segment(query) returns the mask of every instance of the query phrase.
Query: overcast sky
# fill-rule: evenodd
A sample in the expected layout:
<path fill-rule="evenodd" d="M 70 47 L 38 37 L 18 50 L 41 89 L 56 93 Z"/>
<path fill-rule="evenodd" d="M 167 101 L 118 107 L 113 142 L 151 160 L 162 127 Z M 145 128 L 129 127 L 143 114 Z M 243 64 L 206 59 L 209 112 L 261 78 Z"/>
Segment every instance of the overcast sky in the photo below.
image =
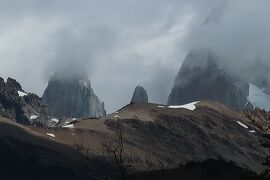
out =
<path fill-rule="evenodd" d="M 134 88 L 139 84 L 146 88 L 151 102 L 166 103 L 175 78 L 188 51 L 194 48 L 207 48 L 212 49 L 223 56 L 224 62 L 228 66 L 235 63 L 232 67 L 237 73 L 244 64 L 253 64 L 254 60 L 260 58 L 264 63 L 268 64 L 270 41 L 270 26 L 268 20 L 270 16 L 270 0 L 264 0 L 120 0 L 4 0 L 0 0 L 0 76 L 6 78 L 10 76 L 18 80 L 26 91 L 33 92 L 41 96 L 47 85 L 49 77 L 58 69 L 66 65 L 75 63 L 88 71 L 95 92 L 105 104 L 109 112 L 116 110 L 130 101 Z"/>

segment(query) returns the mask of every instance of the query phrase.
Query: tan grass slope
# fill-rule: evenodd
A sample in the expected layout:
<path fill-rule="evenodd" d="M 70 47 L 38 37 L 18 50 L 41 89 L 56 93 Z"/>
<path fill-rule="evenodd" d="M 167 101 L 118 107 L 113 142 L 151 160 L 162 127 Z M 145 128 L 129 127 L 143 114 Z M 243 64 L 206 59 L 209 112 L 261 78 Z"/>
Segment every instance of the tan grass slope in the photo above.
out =
<path fill-rule="evenodd" d="M 170 162 L 168 168 L 174 168 L 181 164 L 192 161 L 202 161 L 208 159 L 222 159 L 235 162 L 239 166 L 257 172 L 261 172 L 267 167 L 263 165 L 270 153 L 269 149 L 261 142 L 269 142 L 265 132 L 256 127 L 251 120 L 247 119 L 243 113 L 233 111 L 221 104 L 209 101 L 204 101 L 196 104 L 196 110 L 191 110 L 183 108 L 170 108 L 163 105 L 144 103 L 136 103 L 128 105 L 116 112 L 100 119 L 88 119 L 81 121 L 69 126 L 69 128 L 38 128 L 29 126 L 25 127 L 5 119 L 0 119 L 0 140 L 10 152 L 12 156 L 16 157 L 22 166 L 27 161 L 29 167 L 40 174 L 35 165 L 42 167 L 47 170 L 51 167 L 59 168 L 58 172 L 69 172 L 68 176 L 78 176 L 78 172 L 87 177 L 91 177 L 91 169 L 86 172 L 84 164 L 79 165 L 82 161 L 75 150 L 81 143 L 88 149 L 90 154 L 98 157 L 104 155 L 104 148 L 103 144 L 107 141 L 108 137 L 114 137 L 116 129 L 115 126 L 120 120 L 124 141 L 124 152 L 131 153 L 139 158 L 135 165 L 135 171 L 144 171 L 148 169 L 144 159 L 151 157 L 154 163 L 153 169 L 161 169 L 161 162 Z M 8 161 L 3 154 L 9 152 L 1 150 L 1 160 Z M 19 168 L 10 161 L 9 167 Z M 35 163 L 31 163 L 33 158 Z M 27 156 L 27 160 L 23 158 Z"/>

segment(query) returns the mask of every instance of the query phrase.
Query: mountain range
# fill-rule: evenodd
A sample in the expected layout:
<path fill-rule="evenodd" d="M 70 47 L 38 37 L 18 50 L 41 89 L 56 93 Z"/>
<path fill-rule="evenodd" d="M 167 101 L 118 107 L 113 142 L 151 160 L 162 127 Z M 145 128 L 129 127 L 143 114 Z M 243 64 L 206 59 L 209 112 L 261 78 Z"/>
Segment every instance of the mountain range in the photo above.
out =
<path fill-rule="evenodd" d="M 34 94 L 26 92 L 16 80 L 8 78 L 6 82 L 0 77 L 0 166 L 1 170 L 0 179 L 116 179 L 128 179 L 132 180 L 141 179 L 225 179 L 266 179 L 270 177 L 270 112 L 268 112 L 270 98 L 265 84 L 251 79 L 238 79 L 219 64 L 219 56 L 208 50 L 194 50 L 188 54 L 176 78 L 167 103 L 159 104 L 150 103 L 145 89 L 141 86 L 136 86 L 130 103 L 118 110 L 110 114 L 106 114 L 105 106 L 94 92 L 86 72 L 60 71 L 56 72 L 50 79 L 42 98 Z"/>

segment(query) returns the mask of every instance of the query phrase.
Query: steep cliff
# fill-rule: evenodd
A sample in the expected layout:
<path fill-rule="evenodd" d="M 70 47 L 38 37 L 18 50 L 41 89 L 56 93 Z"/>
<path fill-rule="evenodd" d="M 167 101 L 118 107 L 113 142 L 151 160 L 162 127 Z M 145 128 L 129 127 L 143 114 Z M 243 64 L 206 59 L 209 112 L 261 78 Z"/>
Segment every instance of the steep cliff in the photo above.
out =
<path fill-rule="evenodd" d="M 77 118 L 96 117 L 100 117 L 106 114 L 104 106 L 104 103 L 100 101 L 98 97 L 95 95 L 94 91 L 91 87 L 90 81 L 85 73 L 80 74 L 80 73 L 63 74 L 61 72 L 55 74 L 49 81 L 48 86 L 45 91 L 42 98 L 43 102 L 49 107 L 49 112 L 54 115 L 60 117 L 72 117 Z"/>
<path fill-rule="evenodd" d="M 175 80 L 174 86 L 169 96 L 168 103 L 169 105 L 184 104 L 195 101 L 202 100 L 214 100 L 222 103 L 234 109 L 240 110 L 253 107 L 248 100 L 249 90 L 249 84 L 238 80 L 230 75 L 222 68 L 218 66 L 217 59 L 218 57 L 209 51 L 205 50 L 194 50 L 189 53 L 186 58 Z"/>

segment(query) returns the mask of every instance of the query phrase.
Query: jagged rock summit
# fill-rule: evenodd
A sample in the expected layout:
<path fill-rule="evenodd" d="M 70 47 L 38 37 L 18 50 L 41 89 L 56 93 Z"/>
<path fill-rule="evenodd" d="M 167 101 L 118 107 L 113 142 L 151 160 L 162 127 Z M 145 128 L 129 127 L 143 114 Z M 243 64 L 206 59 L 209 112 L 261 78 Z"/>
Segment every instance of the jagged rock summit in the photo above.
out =
<path fill-rule="evenodd" d="M 106 114 L 105 110 L 104 105 L 95 94 L 93 89 L 91 88 L 91 84 L 89 79 L 86 73 L 82 72 L 78 73 L 78 72 L 63 71 L 59 71 L 52 76 L 44 93 L 42 99 L 44 104 L 48 105 L 50 113 L 56 116 L 61 117 L 83 118 L 90 117 L 101 117 Z"/>
<path fill-rule="evenodd" d="M 26 93 L 22 88 L 20 84 L 14 79 L 10 78 L 7 79 L 6 83 L 3 78 L 0 77 L 0 116 L 13 120 L 19 123 L 26 124 L 31 124 L 35 121 L 45 121 L 47 114 L 47 110 L 46 105 L 45 107 L 42 103 L 42 99 L 35 94 L 30 93 Z"/>
<path fill-rule="evenodd" d="M 217 61 L 218 57 L 211 52 L 207 50 L 192 50 L 187 56 L 175 80 L 174 86 L 169 96 L 168 101 L 168 105 L 178 105 L 185 104 L 191 102 L 203 100 L 212 100 L 220 102 L 228 106 L 233 109 L 240 110 L 253 108 L 248 99 L 249 91 L 249 84 L 238 80 L 227 73 L 224 69 L 220 67 Z"/>
<path fill-rule="evenodd" d="M 131 101 L 131 103 L 135 103 L 142 102 L 148 103 L 148 96 L 146 90 L 141 86 L 137 86 L 134 91 Z"/>

